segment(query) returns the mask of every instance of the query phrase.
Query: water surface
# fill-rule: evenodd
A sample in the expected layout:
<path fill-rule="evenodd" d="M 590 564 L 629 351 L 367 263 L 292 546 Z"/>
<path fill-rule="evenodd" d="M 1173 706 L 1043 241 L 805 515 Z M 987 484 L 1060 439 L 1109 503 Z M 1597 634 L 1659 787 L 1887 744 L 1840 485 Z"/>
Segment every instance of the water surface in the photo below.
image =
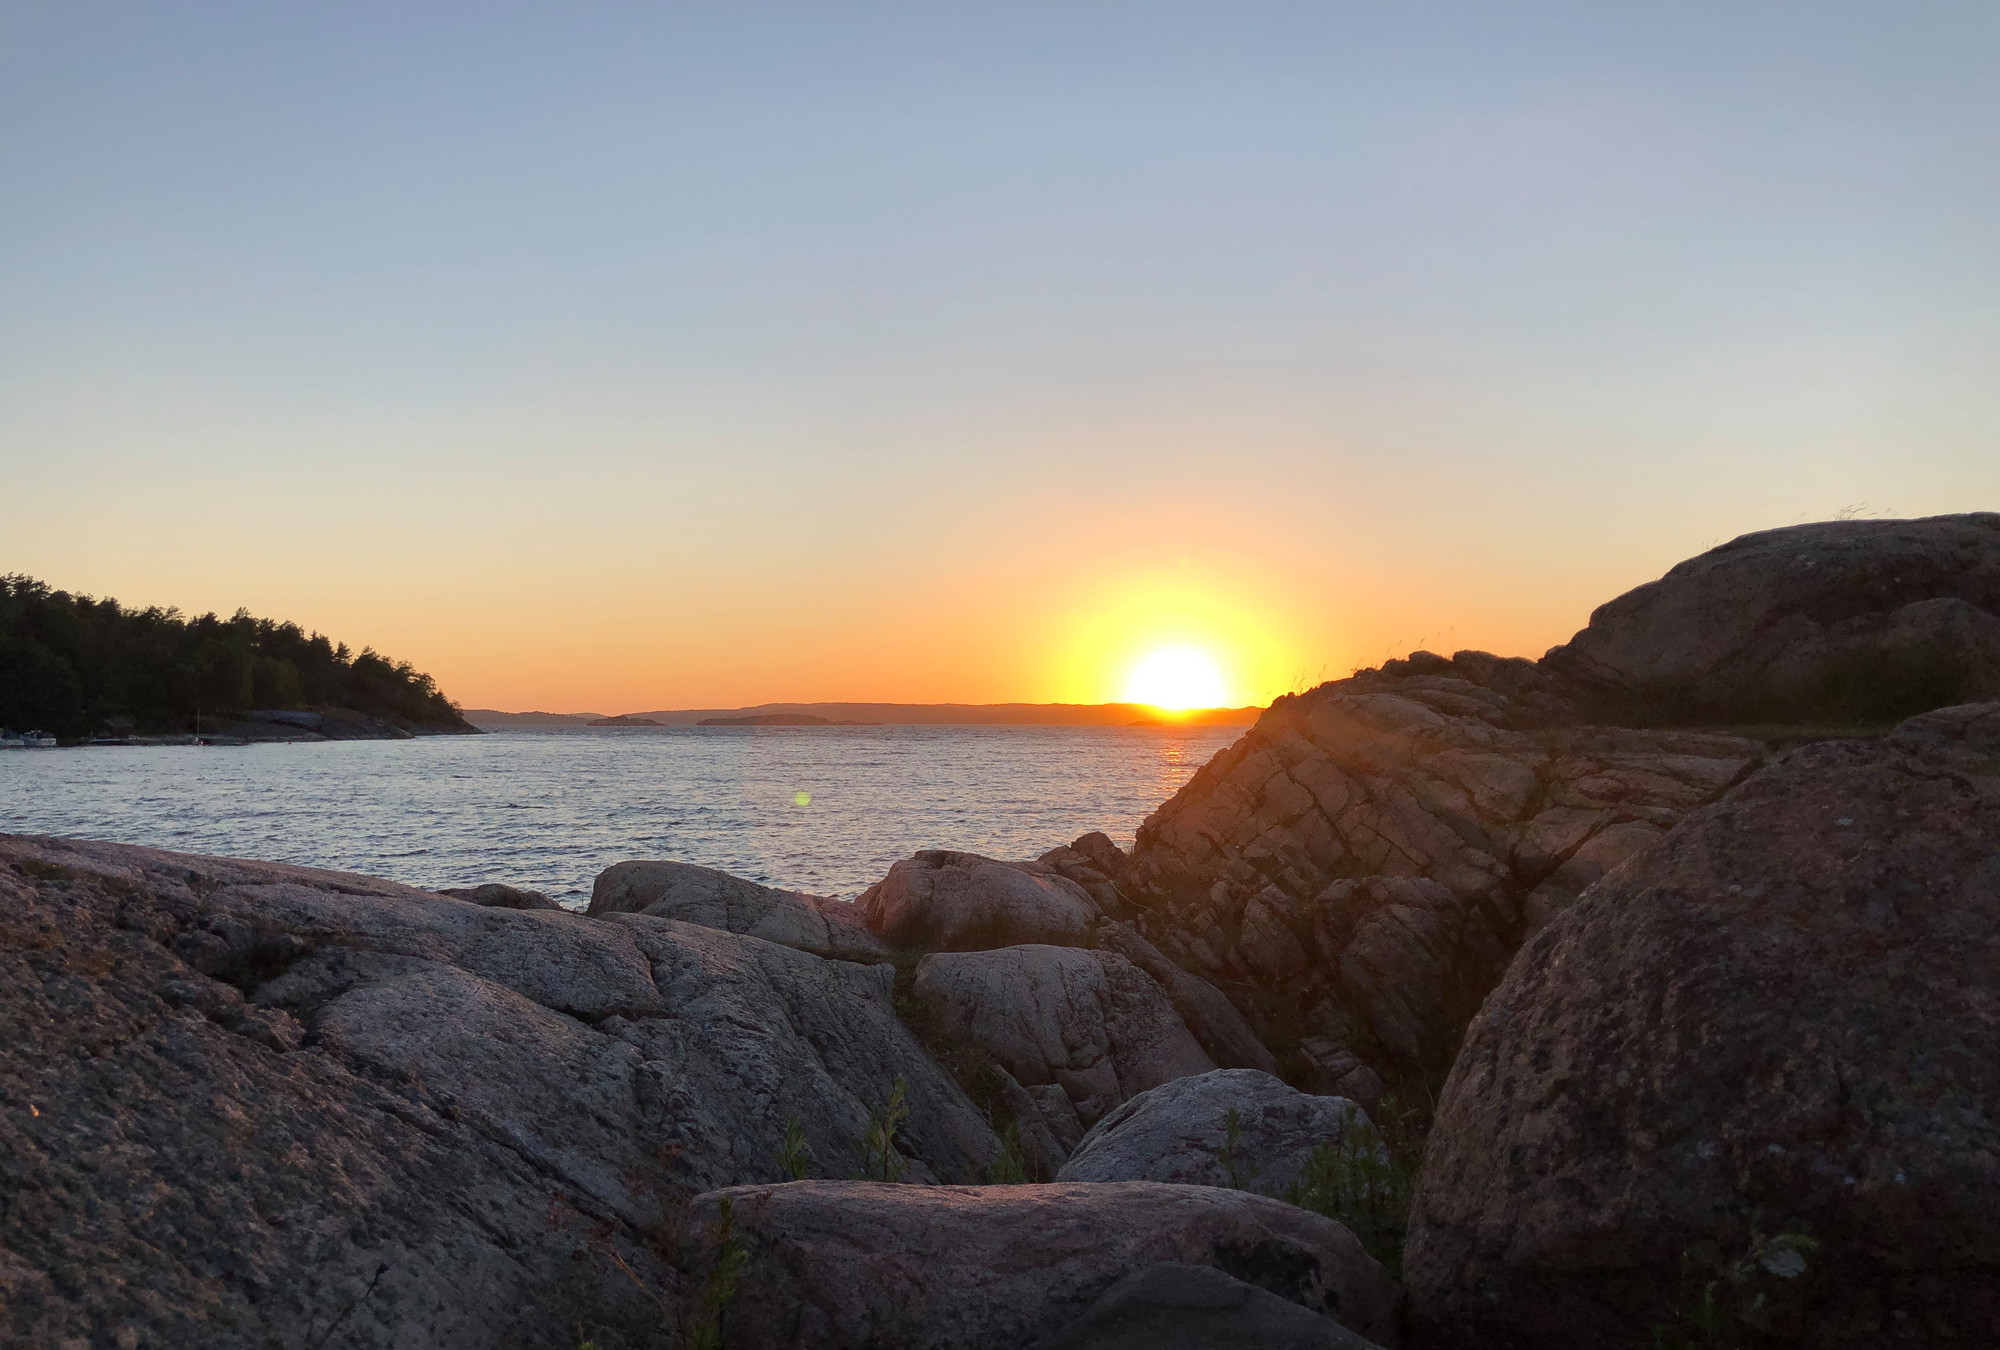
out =
<path fill-rule="evenodd" d="M 232 747 L 87 748 L 0 753 L 0 833 L 43 833 L 352 870 L 430 888 L 504 881 L 580 905 L 601 868 L 629 858 L 679 858 L 757 880 L 849 899 L 917 848 L 945 847 L 1023 859 L 1097 828 L 1128 846 L 1139 823 L 1242 728 L 962 727 L 638 728 L 521 727 L 473 737 Z"/>

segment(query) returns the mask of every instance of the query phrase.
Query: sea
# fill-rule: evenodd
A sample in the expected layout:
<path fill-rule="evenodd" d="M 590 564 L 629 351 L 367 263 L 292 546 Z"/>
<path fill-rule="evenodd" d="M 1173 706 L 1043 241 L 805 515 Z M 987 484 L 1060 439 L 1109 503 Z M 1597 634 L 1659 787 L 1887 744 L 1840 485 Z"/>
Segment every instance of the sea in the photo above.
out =
<path fill-rule="evenodd" d="M 475 736 L 214 747 L 95 747 L 0 751 L 0 832 L 45 834 L 354 871 L 431 889 L 497 882 L 540 891 L 574 909 L 586 904 L 596 874 L 627 859 L 670 859 L 714 867 L 761 883 L 849 899 L 883 876 L 891 863 L 921 849 L 950 848 L 1006 859 L 1028 859 L 1095 829 L 1128 847 L 1142 822 L 1244 727 L 885 726 L 612 728 L 527 725 Z"/>

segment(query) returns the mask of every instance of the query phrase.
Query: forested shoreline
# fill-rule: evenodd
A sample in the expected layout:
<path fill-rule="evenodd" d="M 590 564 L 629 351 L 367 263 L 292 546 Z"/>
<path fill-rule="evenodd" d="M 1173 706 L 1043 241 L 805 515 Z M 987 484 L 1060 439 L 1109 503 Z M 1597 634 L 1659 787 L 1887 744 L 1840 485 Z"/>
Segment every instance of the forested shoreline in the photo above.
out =
<path fill-rule="evenodd" d="M 113 599 L 70 594 L 26 575 L 0 576 L 0 726 L 43 729 L 67 740 L 118 731 L 185 731 L 198 716 L 214 721 L 253 710 L 350 710 L 410 732 L 474 731 L 429 675 L 365 648 L 360 653 L 292 623 L 254 617 L 243 608 L 227 619 L 210 612 L 190 619 L 175 608 L 128 608 Z"/>

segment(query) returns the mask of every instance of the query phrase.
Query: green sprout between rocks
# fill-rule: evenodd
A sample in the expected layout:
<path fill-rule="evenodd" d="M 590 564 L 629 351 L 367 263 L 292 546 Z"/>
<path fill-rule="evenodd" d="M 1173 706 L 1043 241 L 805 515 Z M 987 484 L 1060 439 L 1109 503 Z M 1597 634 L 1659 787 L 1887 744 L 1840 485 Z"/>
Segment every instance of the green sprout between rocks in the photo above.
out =
<path fill-rule="evenodd" d="M 1698 1242 L 1682 1253 L 1680 1291 L 1670 1321 L 1653 1326 L 1652 1350 L 1749 1350 L 1772 1343 L 1779 1315 L 1805 1301 L 1799 1280 L 1808 1271 L 1808 1254 L 1817 1250 L 1817 1240 L 1798 1232 L 1765 1236 L 1753 1226 L 1746 1247 L 1733 1259 L 1724 1258 L 1719 1242 Z"/>
<path fill-rule="evenodd" d="M 864 1178 L 885 1182 L 899 1182 L 907 1169 L 908 1161 L 895 1148 L 895 1137 L 902 1123 L 909 1115 L 906 1080 L 899 1075 L 882 1107 L 871 1110 L 869 1126 L 863 1138 Z"/>
<path fill-rule="evenodd" d="M 1255 1162 L 1240 1158 L 1242 1130 L 1241 1118 L 1236 1107 L 1232 1106 L 1225 1111 L 1224 1123 L 1225 1143 L 1219 1155 L 1230 1188 L 1247 1191 L 1260 1173 L 1261 1169 Z"/>
<path fill-rule="evenodd" d="M 1008 1122 L 1001 1135 L 1001 1150 L 987 1167 L 986 1179 L 989 1184 L 1004 1185 L 1025 1184 L 1028 1180 L 1027 1170 L 1021 1152 L 1017 1123 Z"/>
<path fill-rule="evenodd" d="M 798 1118 L 794 1117 L 787 1120 L 781 1142 L 776 1156 L 779 1167 L 792 1181 L 803 1180 L 807 1176 L 810 1160 L 801 1125 Z"/>
<path fill-rule="evenodd" d="M 1317 1145 L 1296 1182 L 1281 1197 L 1288 1202 L 1335 1219 L 1350 1230 L 1370 1255 L 1382 1264 L 1393 1278 L 1401 1281 L 1403 1249 L 1421 1149 L 1408 1113 L 1390 1096 L 1377 1111 L 1388 1127 L 1379 1127 L 1358 1109 L 1352 1112 L 1337 1139 Z"/>
<path fill-rule="evenodd" d="M 713 1263 L 695 1302 L 686 1338 L 687 1350 L 719 1350 L 722 1344 L 721 1325 L 722 1316 L 735 1296 L 749 1261 L 748 1252 L 734 1230 L 732 1199 L 724 1195 L 719 1201 L 718 1216 L 706 1235 L 713 1255 Z"/>

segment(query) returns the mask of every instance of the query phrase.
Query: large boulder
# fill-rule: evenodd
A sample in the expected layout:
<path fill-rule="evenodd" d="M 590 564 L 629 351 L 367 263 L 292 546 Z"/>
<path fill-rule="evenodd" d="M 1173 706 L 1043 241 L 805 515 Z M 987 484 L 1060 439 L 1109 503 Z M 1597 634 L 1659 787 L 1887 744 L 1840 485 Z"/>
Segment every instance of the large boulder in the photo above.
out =
<path fill-rule="evenodd" d="M 1022 1347 L 1062 1331 L 1121 1279 L 1162 1262 L 1211 1267 L 1328 1318 L 1381 1345 L 1397 1344 L 1400 1291 L 1339 1223 L 1265 1197 L 1213 1188 L 1142 1183 L 931 1188 L 846 1181 L 732 1188 L 696 1198 L 684 1221 L 684 1263 L 699 1288 L 722 1259 L 738 1265 L 741 1280 L 722 1315 L 723 1343 L 821 1350 L 926 1350 L 977 1346 Z"/>
<path fill-rule="evenodd" d="M 903 1078 L 911 1110 L 896 1143 L 913 1154 L 910 1176 L 974 1177 L 1000 1147 L 981 1114 L 894 1017 L 888 968 L 832 962 L 745 936 L 640 915 L 597 921 L 560 911 L 492 908 L 353 875 L 78 842 L 0 836 L 0 1102 L 0 1342 L 28 1344 L 260 1346 L 318 1340 L 365 1348 L 576 1343 L 580 1323 L 611 1345 L 663 1344 L 655 1293 L 671 1287 L 654 1239 L 685 1197 L 705 1187 L 779 1177 L 786 1122 L 799 1121 L 808 1167 L 843 1175 L 859 1167 L 871 1114 Z"/>
<path fill-rule="evenodd" d="M 1599 607 L 1584 630 L 1545 656 L 1544 665 L 1587 689 L 1614 712 L 1627 716 L 1732 720 L 1880 722 L 1946 704 L 2000 696 L 2000 512 L 1916 519 L 1823 522 L 1747 534 L 1680 564 L 1661 577 Z"/>
<path fill-rule="evenodd" d="M 1152 1181 L 1235 1187 L 1280 1196 L 1299 1181 L 1317 1147 L 1339 1144 L 1351 1130 L 1369 1130 L 1366 1114 L 1351 1100 L 1302 1093 L 1272 1076 L 1253 1070 L 1219 1070 L 1167 1083 L 1132 1098 L 1099 1121 L 1081 1141 L 1057 1176 L 1064 1182 Z"/>
<path fill-rule="evenodd" d="M 1744 1334 L 1729 1319 L 1769 1323 L 1766 1344 L 1927 1346 L 2000 1343 L 2000 966 L 2000 704 L 1928 713 L 1881 741 L 1823 742 L 1788 753 L 1679 826 L 1662 845 L 1608 876 L 1525 946 L 1472 1025 L 1440 1102 L 1417 1190 L 1405 1263 L 1416 1321 L 1438 1347 L 1593 1347 L 1644 1343 L 1655 1325 L 1677 1337 L 1703 1312 L 1703 1285 L 1714 1287 L 1725 1334 Z"/>
<path fill-rule="evenodd" d="M 1163 1262 L 1125 1277 L 1100 1296 L 1082 1316 L 1054 1336 L 1036 1344 L 1031 1350 L 1245 1350 L 1370 1350 L 1373 1344 L 1331 1320 L 1212 1267 Z"/>
<path fill-rule="evenodd" d="M 858 896 L 855 906 L 866 926 L 896 948 L 932 951 L 972 951 L 1031 943 L 1077 944 L 1084 941 L 1093 922 L 1104 916 L 1100 905 L 1083 888 L 1043 864 L 1002 862 L 971 853 L 931 850 L 893 864 L 887 876 Z"/>
<path fill-rule="evenodd" d="M 1388 1085 L 1421 1100 L 1443 1079 L 1466 1023 L 1526 935 L 1561 911 L 1592 881 L 1652 844 L 1689 811 L 1712 800 L 1765 754 L 1761 743 L 1728 736 L 1579 725 L 1583 714 L 1558 681 L 1528 662 L 1463 651 L 1450 660 L 1423 653 L 1274 703 L 1247 735 L 1216 757 L 1144 823 L 1121 889 L 1150 943 L 1230 996 L 1296 1083 L 1374 1103 Z"/>
<path fill-rule="evenodd" d="M 1034 944 L 985 951 L 936 953 L 921 959 L 911 988 L 935 1028 L 950 1040 L 982 1047 L 1023 1087 L 1059 1086 L 1061 1093 L 1038 1094 L 1057 1137 L 1074 1137 L 1125 1099 L 1173 1079 L 1211 1071 L 1215 1066 L 1189 1032 L 1160 986 L 1126 959 L 1112 952 Z"/>
<path fill-rule="evenodd" d="M 828 958 L 864 962 L 886 961 L 889 949 L 865 927 L 853 906 L 845 902 L 761 885 L 715 869 L 671 861 L 627 861 L 611 866 L 596 877 L 587 913 L 592 918 L 632 912 L 745 934 Z"/>

